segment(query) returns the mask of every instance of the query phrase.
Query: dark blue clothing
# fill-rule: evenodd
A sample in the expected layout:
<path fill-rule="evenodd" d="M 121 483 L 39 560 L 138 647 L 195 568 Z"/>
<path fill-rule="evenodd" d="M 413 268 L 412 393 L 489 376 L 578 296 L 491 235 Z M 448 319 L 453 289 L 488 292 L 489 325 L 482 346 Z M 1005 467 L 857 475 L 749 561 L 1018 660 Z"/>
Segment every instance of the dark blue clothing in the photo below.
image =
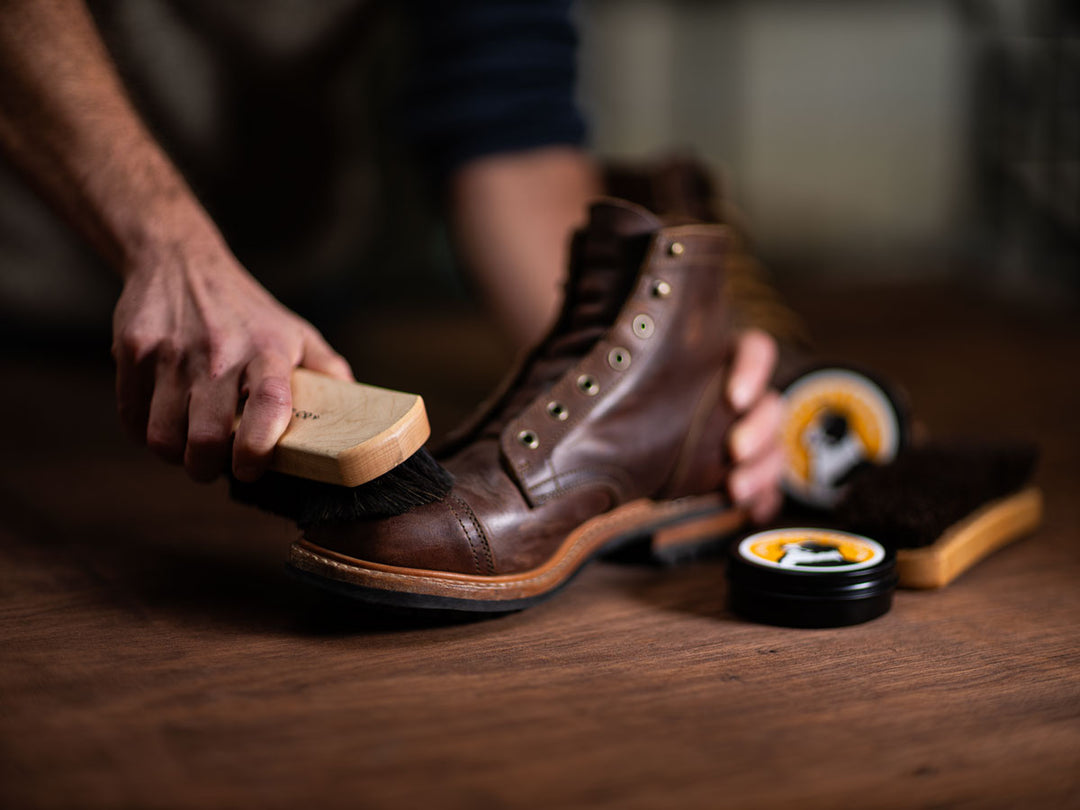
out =
<path fill-rule="evenodd" d="M 405 115 L 407 129 L 437 176 L 444 177 L 470 159 L 485 155 L 551 145 L 582 145 L 585 135 L 584 121 L 574 102 L 577 36 L 570 18 L 570 0 L 447 0 L 412 0 L 410 17 L 417 33 L 416 65 Z"/>

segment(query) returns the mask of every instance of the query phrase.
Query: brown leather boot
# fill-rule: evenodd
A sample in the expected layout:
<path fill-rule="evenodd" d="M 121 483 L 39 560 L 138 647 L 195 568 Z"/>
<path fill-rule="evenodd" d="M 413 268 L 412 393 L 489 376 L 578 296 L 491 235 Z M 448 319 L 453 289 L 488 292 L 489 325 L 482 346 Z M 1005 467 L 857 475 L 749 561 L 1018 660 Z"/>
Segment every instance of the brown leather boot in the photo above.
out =
<path fill-rule="evenodd" d="M 413 607 L 475 611 L 514 611 L 550 596 L 596 555 L 647 537 L 658 554 L 694 546 L 736 530 L 744 519 L 721 495 L 727 470 L 723 438 L 733 418 L 724 400 L 724 382 L 731 349 L 731 332 L 724 292 L 724 256 L 729 235 L 724 225 L 665 226 L 645 209 L 616 199 L 595 203 L 588 226 L 575 237 L 564 306 L 557 324 L 496 395 L 454 438 L 441 459 L 456 479 L 448 498 L 395 517 L 311 529 L 292 548 L 289 563 L 303 578 L 370 602 Z"/>

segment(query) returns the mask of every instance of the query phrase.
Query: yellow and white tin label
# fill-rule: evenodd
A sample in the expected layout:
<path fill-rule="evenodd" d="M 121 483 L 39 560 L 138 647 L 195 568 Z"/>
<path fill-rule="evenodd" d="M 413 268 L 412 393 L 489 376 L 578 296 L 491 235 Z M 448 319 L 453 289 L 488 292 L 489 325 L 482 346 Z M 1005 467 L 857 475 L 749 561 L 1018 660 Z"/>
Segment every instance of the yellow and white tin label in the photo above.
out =
<path fill-rule="evenodd" d="M 816 506 L 829 507 L 838 503 L 847 474 L 863 463 L 883 464 L 895 458 L 900 444 L 900 417 L 894 404 L 882 389 L 865 376 L 846 369 L 830 368 L 806 374 L 784 391 L 785 413 L 782 430 L 782 442 L 785 458 L 782 480 L 784 490 L 799 500 Z"/>
<path fill-rule="evenodd" d="M 820 571 L 824 573 L 852 571 L 873 567 L 884 560 L 886 552 L 882 546 L 869 538 L 844 532 L 812 528 L 786 528 L 757 533 L 744 538 L 737 547 L 740 558 L 757 565 L 786 570 Z"/>

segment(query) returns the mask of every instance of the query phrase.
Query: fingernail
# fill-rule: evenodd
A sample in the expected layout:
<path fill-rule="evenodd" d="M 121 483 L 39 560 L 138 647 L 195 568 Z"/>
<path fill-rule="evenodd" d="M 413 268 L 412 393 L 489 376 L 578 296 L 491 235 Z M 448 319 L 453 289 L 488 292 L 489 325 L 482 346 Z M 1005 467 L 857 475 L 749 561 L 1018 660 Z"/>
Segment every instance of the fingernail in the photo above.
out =
<path fill-rule="evenodd" d="M 742 385 L 736 385 L 731 387 L 730 396 L 731 402 L 734 408 L 738 411 L 744 411 L 749 404 L 751 393 L 748 386 Z"/>
<path fill-rule="evenodd" d="M 744 476 L 732 476 L 729 485 L 731 497 L 736 501 L 740 503 L 745 501 L 749 495 L 749 483 Z"/>

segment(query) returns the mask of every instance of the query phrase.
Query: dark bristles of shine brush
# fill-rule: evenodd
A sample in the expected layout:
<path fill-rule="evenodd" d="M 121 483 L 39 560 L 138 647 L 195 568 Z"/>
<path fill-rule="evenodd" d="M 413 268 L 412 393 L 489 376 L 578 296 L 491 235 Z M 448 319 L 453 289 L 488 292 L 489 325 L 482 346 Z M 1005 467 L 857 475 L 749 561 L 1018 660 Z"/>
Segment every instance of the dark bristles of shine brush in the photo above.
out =
<path fill-rule="evenodd" d="M 444 497 L 453 485 L 451 475 L 422 447 L 431 433 L 422 399 L 415 395 L 354 383 L 344 382 L 298 368 L 292 376 L 293 418 L 275 448 L 269 472 L 253 483 L 230 480 L 230 495 L 236 500 L 296 521 L 302 528 L 318 524 L 397 515 Z"/>
<path fill-rule="evenodd" d="M 1031 444 L 936 443 L 906 450 L 890 464 L 866 469 L 852 481 L 834 516 L 839 525 L 874 538 L 897 551 L 897 568 L 902 588 L 936 588 L 947 584 L 969 568 L 999 548 L 1033 531 L 1042 520 L 1042 492 L 1030 483 L 1037 461 L 1037 449 Z"/>

